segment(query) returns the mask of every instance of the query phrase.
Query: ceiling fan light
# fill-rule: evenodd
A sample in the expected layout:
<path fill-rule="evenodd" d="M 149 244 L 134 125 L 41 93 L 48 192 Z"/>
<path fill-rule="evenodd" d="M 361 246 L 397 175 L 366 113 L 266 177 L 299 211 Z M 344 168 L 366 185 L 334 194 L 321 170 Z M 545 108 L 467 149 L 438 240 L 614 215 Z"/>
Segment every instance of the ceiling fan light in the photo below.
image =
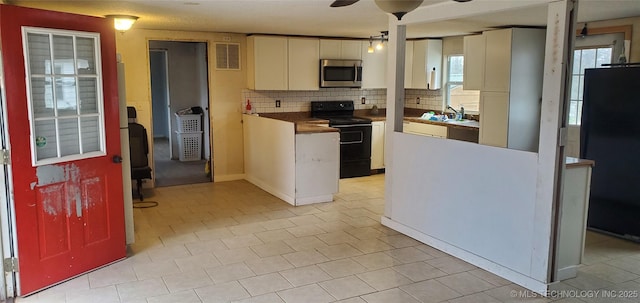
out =
<path fill-rule="evenodd" d="M 422 4 L 423 0 L 375 0 L 376 5 L 382 10 L 386 12 L 394 15 L 400 20 L 407 13 L 414 10 Z"/>

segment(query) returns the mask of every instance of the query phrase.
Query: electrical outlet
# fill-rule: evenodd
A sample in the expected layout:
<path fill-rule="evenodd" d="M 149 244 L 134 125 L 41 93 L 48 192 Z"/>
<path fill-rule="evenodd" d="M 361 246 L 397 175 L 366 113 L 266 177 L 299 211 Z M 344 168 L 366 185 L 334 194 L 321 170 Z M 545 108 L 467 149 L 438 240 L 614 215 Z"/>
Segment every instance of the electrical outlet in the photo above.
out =
<path fill-rule="evenodd" d="M 277 108 L 281 107 L 281 100 L 275 100 L 275 107 Z"/>
<path fill-rule="evenodd" d="M 366 97 L 361 97 L 361 104 L 366 104 Z"/>
<path fill-rule="evenodd" d="M 420 97 L 416 97 L 416 103 L 419 104 L 420 104 Z"/>

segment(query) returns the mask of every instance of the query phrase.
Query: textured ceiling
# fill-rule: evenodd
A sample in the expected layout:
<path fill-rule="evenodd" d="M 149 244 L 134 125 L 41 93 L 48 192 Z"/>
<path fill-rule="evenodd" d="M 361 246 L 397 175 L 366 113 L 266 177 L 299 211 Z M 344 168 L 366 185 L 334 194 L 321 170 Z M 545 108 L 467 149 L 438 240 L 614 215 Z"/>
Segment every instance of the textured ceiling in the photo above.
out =
<path fill-rule="evenodd" d="M 128 14 L 140 16 L 135 28 L 225 32 L 278 34 L 293 35 L 325 36 L 366 38 L 371 35 L 375 35 L 388 27 L 388 15 L 378 9 L 373 0 L 362 0 L 351 6 L 339 8 L 330 8 L 329 4 L 334 0 L 140 0 L 118 1 L 96 0 L 41 1 L 21 0 L 5 0 L 4 2 L 17 5 L 99 16 L 110 14 Z M 425 0 L 421 7 L 405 16 L 403 21 L 407 20 L 407 34 L 408 38 L 425 37 L 437 37 L 458 35 L 481 31 L 488 28 L 510 25 L 537 25 L 541 26 L 546 24 L 546 6 L 540 4 L 549 1 L 541 0 L 476 0 L 466 3 L 459 3 L 448 0 Z M 578 22 L 640 16 L 640 0 L 581 0 L 579 5 Z M 503 8 L 515 4 L 525 7 L 511 10 L 480 14 L 472 8 L 477 6 Z"/>

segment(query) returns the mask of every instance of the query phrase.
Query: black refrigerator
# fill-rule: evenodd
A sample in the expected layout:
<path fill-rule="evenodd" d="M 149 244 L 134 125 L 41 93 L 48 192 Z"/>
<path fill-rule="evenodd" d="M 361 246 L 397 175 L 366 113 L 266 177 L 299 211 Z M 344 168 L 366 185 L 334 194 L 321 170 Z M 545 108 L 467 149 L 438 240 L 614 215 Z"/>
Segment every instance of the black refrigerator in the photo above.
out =
<path fill-rule="evenodd" d="M 580 158 L 595 160 L 592 175 L 587 226 L 591 229 L 602 231 L 636 241 L 640 241 L 640 67 L 611 67 L 585 70 L 583 105 L 581 125 Z"/>

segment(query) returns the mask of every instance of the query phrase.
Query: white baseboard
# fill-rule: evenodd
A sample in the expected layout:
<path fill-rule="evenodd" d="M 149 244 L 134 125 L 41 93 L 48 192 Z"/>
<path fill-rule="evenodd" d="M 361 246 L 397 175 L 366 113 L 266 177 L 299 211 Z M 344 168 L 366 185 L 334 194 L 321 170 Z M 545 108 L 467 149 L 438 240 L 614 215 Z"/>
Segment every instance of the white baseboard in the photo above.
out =
<path fill-rule="evenodd" d="M 537 293 L 546 296 L 548 289 L 547 283 L 539 281 L 503 266 L 481 257 L 477 255 L 435 238 L 393 220 L 387 217 L 381 216 L 381 223 L 386 226 L 426 244 L 490 272 Z"/>
<path fill-rule="evenodd" d="M 579 265 L 574 265 L 559 269 L 558 269 L 556 277 L 557 281 L 560 281 L 576 277 L 578 272 Z"/>
<path fill-rule="evenodd" d="M 333 200 L 333 194 L 328 194 L 330 195 L 324 195 L 308 197 L 300 198 L 296 198 L 295 205 L 298 206 L 312 204 L 317 203 L 332 202 Z"/>
<path fill-rule="evenodd" d="M 221 182 L 232 181 L 241 180 L 245 179 L 245 174 L 233 174 L 229 175 L 214 175 L 214 182 Z"/>

